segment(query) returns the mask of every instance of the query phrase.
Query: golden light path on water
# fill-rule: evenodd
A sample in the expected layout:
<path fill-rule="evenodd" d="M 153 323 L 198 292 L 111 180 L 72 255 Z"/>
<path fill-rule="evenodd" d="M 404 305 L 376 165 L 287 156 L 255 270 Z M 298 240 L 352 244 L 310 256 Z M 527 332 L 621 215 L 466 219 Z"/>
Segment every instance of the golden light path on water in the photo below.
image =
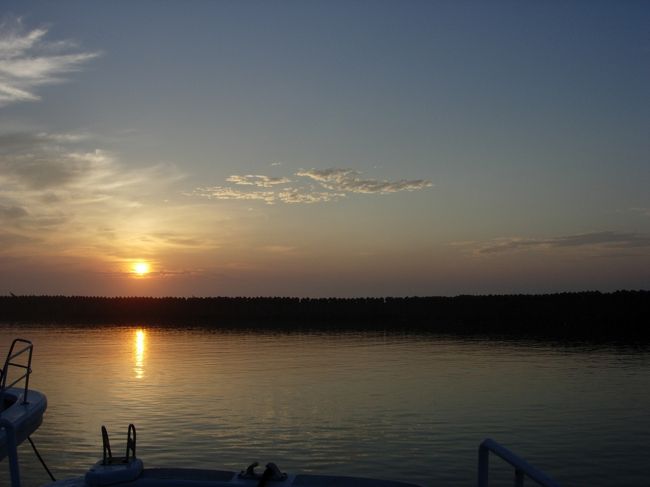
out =
<path fill-rule="evenodd" d="M 134 374 L 136 379 L 142 379 L 144 376 L 144 363 L 146 347 L 146 333 L 144 329 L 136 329 L 134 336 Z"/>
<path fill-rule="evenodd" d="M 106 425 L 118 450 L 123 444 L 128 423 L 138 427 L 138 450 L 148 467 L 224 468 L 238 472 L 253 460 L 273 461 L 285 471 L 392 478 L 429 486 L 465 487 L 476 483 L 477 445 L 485 437 L 492 436 L 565 485 L 648 487 L 647 451 L 650 444 L 649 394 L 650 354 L 646 346 L 581 345 L 371 332 L 348 333 L 241 331 L 190 328 L 158 328 L 135 324 L 127 327 L 56 327 L 6 324 L 0 327 L 0 351 L 7 350 L 13 338 L 26 333 L 36 349 L 30 386 L 48 395 L 48 411 L 33 439 L 57 478 L 80 477 L 101 455 L 100 425 Z M 24 451 L 20 459 L 24 486 L 42 485 L 48 479 L 35 455 Z M 495 485 L 512 485 L 512 469 L 495 461 L 489 476 Z M 0 463 L 0 486 L 5 486 L 9 475 L 6 461 Z"/>

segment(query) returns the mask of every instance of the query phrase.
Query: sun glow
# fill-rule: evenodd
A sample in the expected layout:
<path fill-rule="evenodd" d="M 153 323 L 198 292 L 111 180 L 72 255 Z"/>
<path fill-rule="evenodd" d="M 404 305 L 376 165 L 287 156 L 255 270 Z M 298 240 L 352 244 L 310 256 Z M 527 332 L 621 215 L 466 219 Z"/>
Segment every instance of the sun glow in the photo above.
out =
<path fill-rule="evenodd" d="M 134 263 L 132 267 L 133 268 L 133 272 L 139 276 L 143 276 L 149 273 L 150 271 L 150 265 L 145 262 L 139 261 L 135 263 Z"/>

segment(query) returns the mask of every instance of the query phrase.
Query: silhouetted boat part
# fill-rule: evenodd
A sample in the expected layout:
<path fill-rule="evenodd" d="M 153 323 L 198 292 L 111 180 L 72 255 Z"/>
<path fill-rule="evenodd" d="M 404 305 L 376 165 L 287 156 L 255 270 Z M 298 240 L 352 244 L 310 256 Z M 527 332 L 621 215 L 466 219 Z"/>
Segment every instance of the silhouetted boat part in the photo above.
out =
<path fill-rule="evenodd" d="M 44 413 L 47 407 L 47 400 L 45 395 L 29 388 L 29 377 L 31 373 L 31 365 L 33 346 L 30 341 L 22 339 L 16 339 L 12 342 L 0 374 L 0 460 L 8 457 L 10 472 L 12 479 L 12 487 L 19 485 L 19 471 L 17 451 L 17 446 L 26 440 L 41 425 Z M 24 381 L 24 387 L 13 387 Z"/>
<path fill-rule="evenodd" d="M 225 470 L 177 468 L 145 468 L 142 460 L 136 457 L 136 427 L 131 423 L 128 428 L 125 456 L 114 456 L 106 428 L 102 425 L 103 457 L 82 476 L 56 482 L 29 437 L 40 426 L 47 404 L 45 395 L 29 388 L 33 343 L 23 339 L 15 339 L 10 348 L 2 371 L 0 394 L 0 461 L 8 456 L 11 481 L 11 487 L 21 487 L 17 446 L 27 439 L 53 481 L 43 487 L 282 487 L 420 487 L 415 484 L 399 481 L 347 476 L 283 473 L 275 463 L 268 463 L 262 473 L 255 470 L 259 466 L 256 461 L 240 472 Z M 489 457 L 491 453 L 501 458 L 515 469 L 514 487 L 523 486 L 524 478 L 528 477 L 543 487 L 560 487 L 554 480 L 493 440 L 485 439 L 479 447 L 478 487 L 488 487 Z M 10 372 L 19 371 L 18 377 L 8 384 Z M 24 380 L 24 388 L 13 387 Z"/>

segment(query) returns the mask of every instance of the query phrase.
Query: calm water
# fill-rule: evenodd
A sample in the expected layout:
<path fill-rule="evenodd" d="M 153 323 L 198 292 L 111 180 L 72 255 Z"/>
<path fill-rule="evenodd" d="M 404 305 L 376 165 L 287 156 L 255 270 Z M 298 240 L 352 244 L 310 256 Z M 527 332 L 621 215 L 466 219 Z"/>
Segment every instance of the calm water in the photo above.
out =
<path fill-rule="evenodd" d="M 240 469 L 253 461 L 275 461 L 283 470 L 357 475 L 409 480 L 431 486 L 467 486 L 475 484 L 478 443 L 487 436 L 505 444 L 567 486 L 605 485 L 648 486 L 650 475 L 650 353 L 643 349 L 469 340 L 434 336 L 399 336 L 367 333 L 349 334 L 227 332 L 198 329 L 31 327 L 18 327 L 0 326 L 0 345 L 3 355 L 13 337 L 22 336 L 35 342 L 32 386 L 48 394 L 49 406 L 44 423 L 33 438 L 57 478 L 79 475 L 101 455 L 100 424 L 107 424 L 115 450 L 122 451 L 128 422 L 138 427 L 138 453 L 149 467 L 170 465 Z M 27 444 L 21 447 L 22 472 L 27 486 L 36 486 L 48 480 Z M 511 485 L 511 470 L 494 468 L 494 485 Z M 0 485 L 8 485 L 6 459 L 0 466 Z"/>

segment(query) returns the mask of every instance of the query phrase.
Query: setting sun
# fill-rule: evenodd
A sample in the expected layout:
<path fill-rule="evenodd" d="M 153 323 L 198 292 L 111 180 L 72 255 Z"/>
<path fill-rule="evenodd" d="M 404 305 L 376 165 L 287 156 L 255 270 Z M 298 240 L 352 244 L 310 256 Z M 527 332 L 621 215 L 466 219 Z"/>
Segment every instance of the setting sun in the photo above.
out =
<path fill-rule="evenodd" d="M 133 269 L 134 273 L 140 276 L 144 276 L 150 272 L 150 267 L 148 263 L 144 262 L 137 262 L 133 265 Z"/>

